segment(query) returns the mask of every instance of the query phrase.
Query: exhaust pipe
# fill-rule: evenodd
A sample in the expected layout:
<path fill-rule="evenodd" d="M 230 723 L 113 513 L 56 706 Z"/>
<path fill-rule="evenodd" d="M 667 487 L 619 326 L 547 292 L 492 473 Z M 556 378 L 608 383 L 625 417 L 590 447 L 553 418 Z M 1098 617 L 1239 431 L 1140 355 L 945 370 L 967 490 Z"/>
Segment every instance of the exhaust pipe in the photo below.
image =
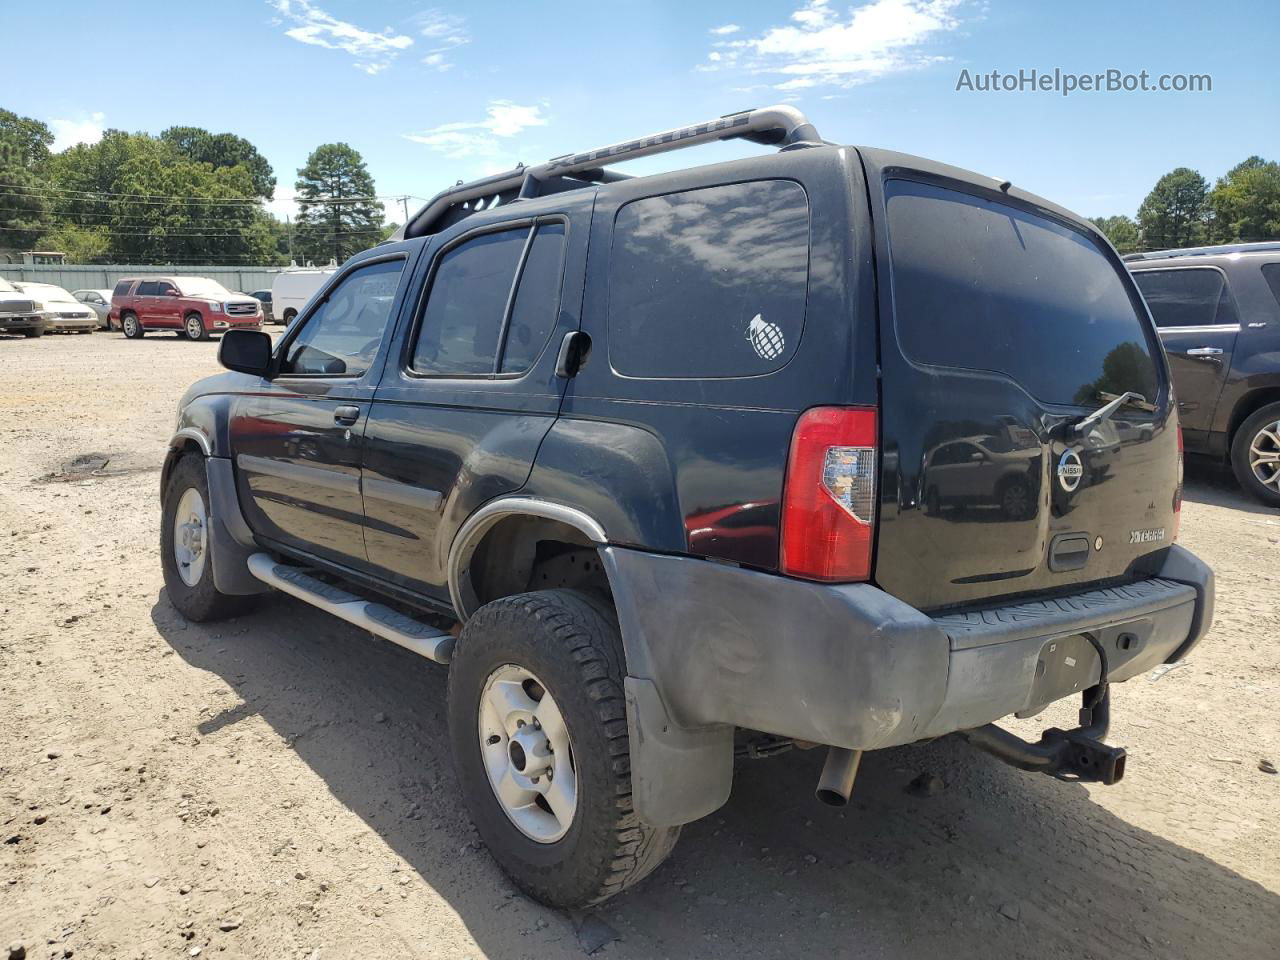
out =
<path fill-rule="evenodd" d="M 849 800 L 863 751 L 831 746 L 829 750 L 815 793 L 816 799 L 829 806 L 840 807 L 847 805 Z"/>

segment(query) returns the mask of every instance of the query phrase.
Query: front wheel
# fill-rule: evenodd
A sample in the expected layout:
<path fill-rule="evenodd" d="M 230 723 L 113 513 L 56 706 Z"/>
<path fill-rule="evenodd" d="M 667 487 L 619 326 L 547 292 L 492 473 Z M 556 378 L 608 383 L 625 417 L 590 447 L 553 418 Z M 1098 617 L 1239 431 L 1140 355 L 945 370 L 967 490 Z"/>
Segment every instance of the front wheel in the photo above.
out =
<path fill-rule="evenodd" d="M 1231 463 L 1238 481 L 1245 490 L 1261 502 L 1271 506 L 1280 506 L 1280 403 L 1271 403 L 1254 412 L 1238 429 L 1233 440 L 1231 452 Z"/>
<path fill-rule="evenodd" d="M 186 454 L 176 465 L 166 486 L 163 500 L 160 549 L 163 575 L 169 600 L 178 611 L 189 620 L 197 622 L 227 618 L 243 612 L 251 605 L 251 598 L 224 594 L 214 584 L 210 522 L 208 482 L 203 457 Z"/>
<path fill-rule="evenodd" d="M 643 823 L 634 812 L 631 794 L 628 733 L 623 692 L 623 654 L 614 615 L 604 602 L 574 590 L 548 590 L 505 597 L 485 605 L 470 619 L 461 634 L 450 668 L 448 690 L 449 729 L 459 778 L 472 818 L 494 858 L 520 888 L 542 903 L 559 908 L 582 907 L 605 900 L 642 879 L 670 855 L 680 828 L 659 828 Z"/>
<path fill-rule="evenodd" d="M 36 338 L 40 337 L 44 334 L 45 330 L 37 327 L 24 330 L 23 333 L 26 338 Z"/>
<path fill-rule="evenodd" d="M 122 317 L 122 330 L 125 336 L 130 339 L 140 339 L 144 336 L 145 332 L 136 314 L 132 313 L 125 313 Z"/>
<path fill-rule="evenodd" d="M 190 340 L 195 341 L 206 340 L 210 337 L 205 325 L 203 319 L 199 313 L 192 313 L 187 315 L 184 322 L 186 336 Z"/>

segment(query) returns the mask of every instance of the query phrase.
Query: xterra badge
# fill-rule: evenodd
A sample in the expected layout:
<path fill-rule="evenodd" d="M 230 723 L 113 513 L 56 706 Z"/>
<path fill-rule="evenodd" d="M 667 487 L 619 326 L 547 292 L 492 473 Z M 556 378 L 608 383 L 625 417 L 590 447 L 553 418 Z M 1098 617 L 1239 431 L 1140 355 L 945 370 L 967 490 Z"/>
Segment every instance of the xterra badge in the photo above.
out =
<path fill-rule="evenodd" d="M 1058 463 L 1057 470 L 1058 480 L 1065 491 L 1069 493 L 1075 491 L 1079 485 L 1083 474 L 1083 467 L 1081 459 L 1074 449 L 1068 448 L 1063 452 Z"/>
<path fill-rule="evenodd" d="M 1131 530 L 1129 544 L 1138 544 L 1163 541 L 1165 538 L 1165 528 L 1159 528 Z"/>

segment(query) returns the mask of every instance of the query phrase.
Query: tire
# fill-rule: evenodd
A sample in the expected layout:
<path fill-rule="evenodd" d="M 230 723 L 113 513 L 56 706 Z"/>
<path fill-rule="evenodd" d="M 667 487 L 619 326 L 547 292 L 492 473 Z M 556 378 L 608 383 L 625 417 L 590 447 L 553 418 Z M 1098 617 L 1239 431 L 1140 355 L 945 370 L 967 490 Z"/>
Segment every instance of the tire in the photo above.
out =
<path fill-rule="evenodd" d="M 212 559 L 209 555 L 213 545 L 208 534 L 209 496 L 204 459 L 199 455 L 189 454 L 182 457 L 174 468 L 166 486 L 162 507 L 161 541 L 160 546 L 163 575 L 170 603 L 188 620 L 199 622 L 222 619 L 244 613 L 252 605 L 252 597 L 225 595 L 214 586 Z M 175 540 L 181 545 L 177 532 L 192 519 L 193 504 L 204 519 L 198 530 L 189 529 L 185 532 L 191 537 L 199 536 L 201 561 L 181 564 L 175 546 Z M 187 549 L 186 554 L 190 561 L 191 551 Z"/>
<path fill-rule="evenodd" d="M 584 907 L 610 898 L 648 875 L 670 855 L 680 828 L 657 828 L 641 822 L 633 810 L 628 733 L 623 692 L 623 653 L 614 615 L 606 603 L 574 590 L 547 590 L 505 597 L 482 606 L 463 628 L 450 668 L 448 686 L 449 732 L 460 783 L 475 825 L 494 858 L 519 887 L 536 900 L 556 908 Z M 556 817 L 544 797 L 509 814 L 489 778 L 493 763 L 514 770 L 518 761 L 536 757 L 552 764 L 561 784 L 571 781 L 577 789 L 571 817 Z M 569 745 L 557 751 L 514 751 L 522 731 L 538 728 L 532 735 L 554 745 L 551 721 L 544 730 L 532 720 L 513 735 L 495 733 L 497 713 L 483 713 L 491 683 L 505 682 L 537 707 L 532 717 L 561 716 Z M 515 821 L 518 815 L 557 821 L 539 839 Z M 527 672 L 534 686 L 509 682 Z M 543 774 L 543 788 L 550 796 L 553 782 Z M 548 696 L 559 710 L 543 710 Z"/>
<path fill-rule="evenodd" d="M 194 341 L 209 340 L 209 333 L 204 323 L 203 317 L 197 312 L 188 313 L 184 318 L 184 331 L 187 339 Z"/>
<path fill-rule="evenodd" d="M 142 339 L 145 335 L 145 331 L 139 319 L 135 313 L 129 312 L 125 312 L 122 316 L 121 329 L 125 336 L 130 339 Z"/>
<path fill-rule="evenodd" d="M 297 311 L 290 308 L 291 309 L 286 309 L 283 315 L 283 322 L 286 326 L 290 324 L 297 315 Z"/>
<path fill-rule="evenodd" d="M 1254 412 L 1236 431 L 1231 448 L 1231 465 L 1238 481 L 1243 489 L 1265 505 L 1280 507 L 1280 461 L 1269 461 L 1261 458 L 1271 454 L 1280 457 L 1280 403 L 1271 403 Z"/>
<path fill-rule="evenodd" d="M 22 331 L 24 336 L 27 338 L 37 338 L 42 336 L 46 331 L 42 328 L 34 328 Z"/>

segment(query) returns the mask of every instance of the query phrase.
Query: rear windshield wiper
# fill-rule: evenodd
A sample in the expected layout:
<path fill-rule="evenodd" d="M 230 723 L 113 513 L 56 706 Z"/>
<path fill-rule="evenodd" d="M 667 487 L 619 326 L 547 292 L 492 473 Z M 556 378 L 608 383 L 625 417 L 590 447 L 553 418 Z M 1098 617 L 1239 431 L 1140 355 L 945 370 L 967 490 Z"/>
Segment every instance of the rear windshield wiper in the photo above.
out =
<path fill-rule="evenodd" d="M 1119 395 L 1099 391 L 1099 399 L 1109 400 L 1106 404 L 1073 425 L 1072 430 L 1076 435 L 1082 435 L 1094 424 L 1110 418 L 1118 409 L 1129 402 L 1140 409 L 1150 412 L 1155 411 L 1155 406 L 1146 400 L 1142 394 L 1132 391 Z"/>

